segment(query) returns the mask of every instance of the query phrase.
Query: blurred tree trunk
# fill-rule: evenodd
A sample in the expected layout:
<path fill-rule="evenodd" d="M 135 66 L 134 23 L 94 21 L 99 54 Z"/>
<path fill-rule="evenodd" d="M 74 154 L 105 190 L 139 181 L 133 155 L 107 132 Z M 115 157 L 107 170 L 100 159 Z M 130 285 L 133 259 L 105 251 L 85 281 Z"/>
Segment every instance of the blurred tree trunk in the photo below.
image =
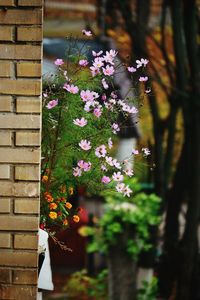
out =
<path fill-rule="evenodd" d="M 130 238 L 134 236 L 133 231 L 134 233 L 134 228 L 126 228 L 124 234 L 119 237 L 119 243 L 114 246 L 110 247 L 107 258 L 108 262 L 109 282 L 109 300 L 137 300 L 136 289 L 136 281 L 137 267 L 137 263 L 127 252 L 127 243 Z"/>
<path fill-rule="evenodd" d="M 180 300 L 197 299 L 192 288 L 192 284 L 195 279 L 193 276 L 195 268 L 198 263 L 198 231 L 200 212 L 200 85 L 199 50 L 197 40 L 198 29 L 197 10 L 197 5 L 195 0 L 185 0 L 184 3 L 185 31 L 186 44 L 188 56 L 189 68 L 189 84 L 188 88 L 190 97 L 185 102 L 183 108 L 185 124 L 185 138 L 188 142 L 187 156 L 186 161 L 188 172 L 188 209 L 186 219 L 185 231 L 180 246 L 180 258 L 178 282 L 177 299 Z"/>

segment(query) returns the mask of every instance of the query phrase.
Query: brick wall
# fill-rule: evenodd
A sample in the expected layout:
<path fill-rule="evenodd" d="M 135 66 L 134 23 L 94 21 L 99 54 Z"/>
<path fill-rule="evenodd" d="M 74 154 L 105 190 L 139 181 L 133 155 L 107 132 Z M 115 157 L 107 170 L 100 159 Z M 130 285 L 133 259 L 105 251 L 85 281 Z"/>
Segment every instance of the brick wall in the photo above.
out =
<path fill-rule="evenodd" d="M 41 97 L 41 67 L 42 15 L 42 0 L 0 0 L 0 299 L 14 299 L 25 300 L 36 299 L 37 285 L 37 235 L 39 219 L 39 199 L 40 157 Z"/>

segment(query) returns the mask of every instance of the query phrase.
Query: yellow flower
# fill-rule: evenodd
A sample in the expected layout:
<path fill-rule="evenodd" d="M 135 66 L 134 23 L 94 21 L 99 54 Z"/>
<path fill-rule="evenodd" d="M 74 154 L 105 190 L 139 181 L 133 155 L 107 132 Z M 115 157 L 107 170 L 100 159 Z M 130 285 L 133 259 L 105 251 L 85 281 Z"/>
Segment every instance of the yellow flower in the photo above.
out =
<path fill-rule="evenodd" d="M 49 206 L 50 209 L 56 209 L 57 208 L 57 204 L 55 203 L 50 203 Z"/>
<path fill-rule="evenodd" d="M 50 211 L 49 216 L 51 219 L 56 219 L 57 217 L 57 213 L 55 212 L 51 212 Z"/>
<path fill-rule="evenodd" d="M 69 194 L 72 195 L 74 194 L 74 190 L 73 187 L 70 187 L 69 190 Z"/>
<path fill-rule="evenodd" d="M 68 202 L 66 202 L 65 206 L 67 207 L 65 208 L 71 209 L 72 208 L 72 204 Z"/>
<path fill-rule="evenodd" d="M 74 215 L 73 217 L 73 221 L 76 223 L 78 223 L 80 221 L 80 217 L 78 215 Z"/>

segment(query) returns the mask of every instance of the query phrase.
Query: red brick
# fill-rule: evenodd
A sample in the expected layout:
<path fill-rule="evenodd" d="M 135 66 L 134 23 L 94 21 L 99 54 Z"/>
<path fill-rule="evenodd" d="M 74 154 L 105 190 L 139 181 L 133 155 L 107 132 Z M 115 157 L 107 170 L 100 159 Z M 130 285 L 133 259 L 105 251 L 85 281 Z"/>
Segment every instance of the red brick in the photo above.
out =
<path fill-rule="evenodd" d="M 42 24 L 42 10 L 40 9 L 33 9 L 35 10 L 29 9 L 31 10 L 16 9 L 8 10 L 6 11 L 2 9 L 0 9 L 0 24 L 17 24 L 21 25 L 36 24 Z"/>
<path fill-rule="evenodd" d="M 0 226 L 1 230 L 8 231 L 37 231 L 38 229 L 38 221 L 39 223 L 38 217 L 15 216 L 1 215 L 0 216 Z M 1 258 L 1 254 L 0 256 Z"/>
<path fill-rule="evenodd" d="M 41 47 L 38 45 L 25 45 L 5 44 L 0 44 L 0 59 L 13 59 L 32 60 L 40 60 L 42 56 L 42 54 Z"/>
<path fill-rule="evenodd" d="M 3 284 L 0 288 L 0 299 L 5 300 L 32 300 L 30 299 L 35 300 L 37 296 L 37 287 L 17 286 L 9 286 L 7 285 L 3 286 Z"/>
<path fill-rule="evenodd" d="M 16 284 L 36 284 L 37 282 L 37 270 L 14 270 L 13 273 L 13 283 Z"/>

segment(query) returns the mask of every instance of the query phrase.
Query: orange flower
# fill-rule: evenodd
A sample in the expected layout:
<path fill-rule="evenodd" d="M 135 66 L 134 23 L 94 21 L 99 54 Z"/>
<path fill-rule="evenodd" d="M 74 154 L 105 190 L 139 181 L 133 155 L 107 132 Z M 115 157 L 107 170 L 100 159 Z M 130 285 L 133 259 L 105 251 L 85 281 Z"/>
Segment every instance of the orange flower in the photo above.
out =
<path fill-rule="evenodd" d="M 47 192 L 44 193 L 45 198 L 47 201 L 48 202 L 52 202 L 53 200 L 53 198 L 51 194 Z"/>
<path fill-rule="evenodd" d="M 63 225 L 66 225 L 64 226 L 68 225 L 68 223 L 67 219 L 64 219 L 63 221 Z"/>
<path fill-rule="evenodd" d="M 59 216 L 57 217 L 62 216 L 62 212 L 60 211 L 56 214 Z"/>
<path fill-rule="evenodd" d="M 54 210 L 55 209 L 57 208 L 57 204 L 55 203 L 50 203 L 49 206 L 49 208 Z"/>
<path fill-rule="evenodd" d="M 70 187 L 69 190 L 69 194 L 72 195 L 74 194 L 74 190 L 73 187 Z"/>
<path fill-rule="evenodd" d="M 57 217 L 57 213 L 55 212 L 51 212 L 50 211 L 49 216 L 51 219 L 56 219 Z"/>
<path fill-rule="evenodd" d="M 78 215 L 74 215 L 73 217 L 73 221 L 76 223 L 77 223 L 81 220 L 80 219 Z"/>
<path fill-rule="evenodd" d="M 47 182 L 48 180 L 48 176 L 46 175 L 45 174 L 42 178 L 42 182 Z"/>
<path fill-rule="evenodd" d="M 68 202 L 66 202 L 65 206 L 67 207 L 65 208 L 71 209 L 72 208 L 72 204 Z"/>

